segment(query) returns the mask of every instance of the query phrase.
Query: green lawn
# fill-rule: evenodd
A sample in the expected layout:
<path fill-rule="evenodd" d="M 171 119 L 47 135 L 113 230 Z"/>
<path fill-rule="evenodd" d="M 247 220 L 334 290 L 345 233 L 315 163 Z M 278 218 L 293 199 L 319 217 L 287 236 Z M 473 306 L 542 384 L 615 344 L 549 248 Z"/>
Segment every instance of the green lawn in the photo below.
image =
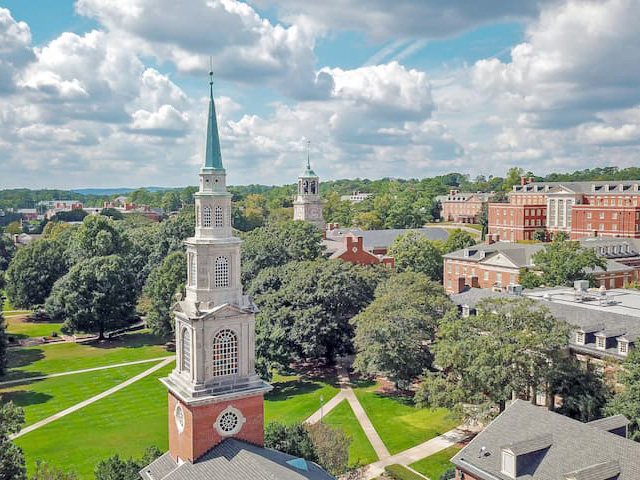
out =
<path fill-rule="evenodd" d="M 439 476 L 454 465 L 449 461 L 453 456 L 457 454 L 460 449 L 458 446 L 452 446 L 412 464 L 409 466 L 412 468 L 433 480 L 438 480 Z"/>
<path fill-rule="evenodd" d="M 25 425 L 29 425 L 39 421 L 106 390 L 152 367 L 154 363 L 142 364 L 108 369 L 100 371 L 51 378 L 38 381 L 26 381 L 20 384 L 0 389 L 0 402 L 12 401 L 25 409 Z"/>
<path fill-rule="evenodd" d="M 63 323 L 29 322 L 24 321 L 25 317 L 18 314 L 10 314 L 10 316 L 4 316 L 7 324 L 7 335 L 20 339 L 32 337 L 41 337 L 50 336 L 54 331 L 60 336 L 60 329 Z"/>
<path fill-rule="evenodd" d="M 328 425 L 341 428 L 346 434 L 352 438 L 352 442 L 349 449 L 349 461 L 350 465 L 366 465 L 375 462 L 378 458 L 373 448 L 356 418 L 347 400 L 343 400 L 330 412 L 325 416 L 323 421 Z"/>
<path fill-rule="evenodd" d="M 0 381 L 18 378 L 23 378 L 45 374 L 77 370 L 165 356 L 174 354 L 166 351 L 160 339 L 146 332 L 136 332 L 125 335 L 116 340 L 90 344 L 63 343 L 24 348 L 15 348 L 9 349 L 8 360 L 9 371 L 6 376 L 0 377 Z"/>
<path fill-rule="evenodd" d="M 354 389 L 359 400 L 381 438 L 392 455 L 422 443 L 450 430 L 458 425 L 459 421 L 451 416 L 450 412 L 445 409 L 419 409 L 413 406 L 409 399 L 379 394 L 374 392 L 379 386 L 374 385 Z"/>
<path fill-rule="evenodd" d="M 36 458 L 67 469 L 73 469 L 79 474 L 81 479 L 92 479 L 95 466 L 98 462 L 116 453 L 126 457 L 140 457 L 148 446 L 155 445 L 163 451 L 168 450 L 168 435 L 167 390 L 157 379 L 169 374 L 174 365 L 170 364 L 151 375 L 133 384 L 114 394 L 19 438 L 15 441 L 25 452 L 28 468 L 32 471 Z"/>
<path fill-rule="evenodd" d="M 323 396 L 325 404 L 339 392 L 336 378 L 302 378 L 298 375 L 285 376 L 275 375 L 271 383 L 275 389 L 265 396 L 265 423 L 276 420 L 288 423 L 302 422 L 320 408 L 320 397 Z"/>

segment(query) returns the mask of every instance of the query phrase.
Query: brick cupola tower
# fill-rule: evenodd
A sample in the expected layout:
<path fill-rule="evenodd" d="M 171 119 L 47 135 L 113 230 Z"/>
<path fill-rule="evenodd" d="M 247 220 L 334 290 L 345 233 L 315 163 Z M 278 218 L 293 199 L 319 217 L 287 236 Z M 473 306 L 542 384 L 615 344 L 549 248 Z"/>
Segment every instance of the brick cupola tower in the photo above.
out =
<path fill-rule="evenodd" d="M 256 309 L 250 298 L 243 294 L 240 276 L 240 239 L 233 236 L 231 225 L 231 195 L 226 188 L 226 173 L 222 165 L 213 92 L 211 79 L 205 160 L 199 175 L 199 190 L 195 195 L 196 235 L 186 240 L 188 269 L 186 297 L 174 306 L 177 358 L 176 367 L 167 378 L 161 380 L 169 389 L 169 452 L 175 463 L 189 462 L 193 463 L 225 439 L 234 437 L 259 446 L 263 445 L 264 433 L 263 395 L 273 388 L 259 378 L 255 372 L 254 317 Z"/>
<path fill-rule="evenodd" d="M 294 220 L 300 220 L 312 223 L 322 230 L 326 229 L 323 215 L 323 203 L 319 193 L 319 176 L 310 168 L 310 153 L 309 155 L 310 144 L 308 141 L 307 162 L 305 171 L 298 177 L 297 194 L 293 203 L 294 207 Z"/>

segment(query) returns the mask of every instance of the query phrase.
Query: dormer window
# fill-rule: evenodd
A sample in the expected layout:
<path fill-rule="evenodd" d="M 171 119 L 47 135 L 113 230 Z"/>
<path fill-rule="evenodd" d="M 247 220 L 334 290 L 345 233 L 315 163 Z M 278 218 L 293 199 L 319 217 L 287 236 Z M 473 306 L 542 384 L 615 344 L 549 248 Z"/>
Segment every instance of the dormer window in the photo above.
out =
<path fill-rule="evenodd" d="M 577 331 L 579 332 L 576 332 L 576 344 L 583 345 L 585 344 L 585 333 L 581 331 Z"/>
<path fill-rule="evenodd" d="M 596 339 L 596 348 L 601 350 L 605 350 L 606 348 L 606 337 L 604 336 L 597 336 Z"/>
<path fill-rule="evenodd" d="M 628 352 L 629 348 L 629 344 L 627 341 L 623 340 L 619 340 L 618 343 L 618 352 L 619 354 L 626 355 Z"/>
<path fill-rule="evenodd" d="M 506 450 L 502 450 L 502 467 L 500 471 L 511 478 L 516 478 L 516 458 L 514 454 Z"/>
<path fill-rule="evenodd" d="M 466 318 L 469 317 L 470 313 L 470 310 L 468 305 L 463 305 L 462 308 L 462 317 Z"/>

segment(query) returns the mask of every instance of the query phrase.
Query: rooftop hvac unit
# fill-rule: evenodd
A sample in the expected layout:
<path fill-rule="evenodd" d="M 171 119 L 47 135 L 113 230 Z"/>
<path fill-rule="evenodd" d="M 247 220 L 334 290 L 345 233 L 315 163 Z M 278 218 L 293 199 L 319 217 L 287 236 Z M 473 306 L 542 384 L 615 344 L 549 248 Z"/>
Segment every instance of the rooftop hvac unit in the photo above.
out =
<path fill-rule="evenodd" d="M 521 296 L 523 288 L 521 285 L 517 284 L 509 284 L 507 287 L 507 293 L 511 295 Z"/>
<path fill-rule="evenodd" d="M 587 291 L 589 287 L 589 281 L 587 280 L 578 280 L 574 281 L 574 290 L 577 291 Z"/>

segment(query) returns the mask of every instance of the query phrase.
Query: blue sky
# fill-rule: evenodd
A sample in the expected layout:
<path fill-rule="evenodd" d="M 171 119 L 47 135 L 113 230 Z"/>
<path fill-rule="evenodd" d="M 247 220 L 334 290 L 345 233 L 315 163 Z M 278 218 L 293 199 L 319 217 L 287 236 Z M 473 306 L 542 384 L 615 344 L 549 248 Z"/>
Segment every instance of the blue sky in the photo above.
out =
<path fill-rule="evenodd" d="M 306 140 L 311 140 L 314 169 L 325 179 L 352 177 L 421 177 L 456 171 L 471 175 L 500 174 L 515 165 L 539 174 L 607 165 L 637 165 L 640 124 L 639 0 L 505 2 L 501 0 L 450 0 L 445 10 L 437 0 L 397 0 L 391 10 L 385 1 L 327 0 L 317 4 L 301 0 L 195 0 L 179 5 L 170 0 L 0 0 L 0 187 L 67 188 L 158 185 L 179 186 L 193 183 L 202 157 L 209 55 L 213 58 L 217 107 L 224 161 L 232 183 L 291 183 L 302 166 Z"/>

